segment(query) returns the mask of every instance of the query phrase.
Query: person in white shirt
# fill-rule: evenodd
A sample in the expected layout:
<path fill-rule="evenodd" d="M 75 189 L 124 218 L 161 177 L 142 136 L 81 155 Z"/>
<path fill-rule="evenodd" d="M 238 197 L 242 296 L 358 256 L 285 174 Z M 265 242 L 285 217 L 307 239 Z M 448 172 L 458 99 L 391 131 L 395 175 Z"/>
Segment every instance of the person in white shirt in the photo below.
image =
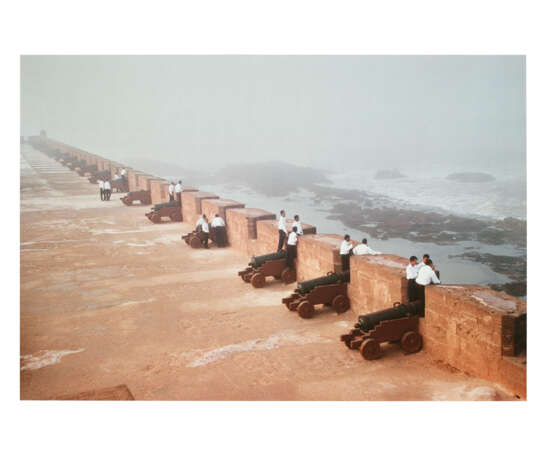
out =
<path fill-rule="evenodd" d="M 382 254 L 381 252 L 371 249 L 367 244 L 367 239 L 363 237 L 362 242 L 362 243 L 357 245 L 352 249 L 352 253 L 355 255 L 378 255 Z"/>
<path fill-rule="evenodd" d="M 226 227 L 224 219 L 217 214 L 216 213 L 214 217 L 211 222 L 211 226 L 215 229 L 215 242 L 218 247 L 225 247 L 227 243 Z"/>
<path fill-rule="evenodd" d="M 287 233 L 286 222 L 285 210 L 281 210 L 280 213 L 280 217 L 278 223 L 279 238 L 277 252 L 281 251 L 283 247 Z"/>
<path fill-rule="evenodd" d="M 207 216 L 204 215 L 202 216 L 200 216 L 196 222 L 196 231 L 199 232 L 202 228 L 202 224 L 203 224 L 205 220 L 203 219 Z"/>
<path fill-rule="evenodd" d="M 182 186 L 182 184 L 180 180 L 179 180 L 174 189 L 176 193 L 177 199 L 177 200 L 180 204 L 181 200 Z"/>
<path fill-rule="evenodd" d="M 297 226 L 294 225 L 291 232 L 289 233 L 286 248 L 286 263 L 287 267 L 294 269 L 294 261 L 297 256 L 297 252 L 298 230 Z"/>
<path fill-rule="evenodd" d="M 110 182 L 108 179 L 104 181 L 104 196 L 106 201 L 110 201 L 111 191 L 111 187 Z"/>
<path fill-rule="evenodd" d="M 417 269 L 418 270 L 424 266 L 426 265 L 426 261 L 431 258 L 430 257 L 429 254 L 424 254 L 422 258 L 422 261 L 418 264 Z"/>
<path fill-rule="evenodd" d="M 352 253 L 352 249 L 353 247 L 350 241 L 350 235 L 346 234 L 341 244 L 340 249 L 342 268 L 343 271 L 348 271 L 350 267 L 349 268 L 350 261 L 350 257 Z"/>
<path fill-rule="evenodd" d="M 415 280 L 418 274 L 419 269 L 418 260 L 416 256 L 411 256 L 409 259 L 409 264 L 406 268 L 407 288 L 408 300 L 411 302 L 417 300 L 417 291 L 416 284 Z"/>
<path fill-rule="evenodd" d="M 299 215 L 295 215 L 294 218 L 293 226 L 296 226 L 297 228 L 297 234 L 298 236 L 302 236 L 303 234 L 302 223 L 301 223 Z"/>
<path fill-rule="evenodd" d="M 118 174 L 115 173 L 114 178 L 114 180 L 116 180 L 120 179 L 120 175 L 119 177 Z"/>
<path fill-rule="evenodd" d="M 126 169 L 125 168 L 121 170 L 121 176 L 125 177 L 127 173 Z"/>
<path fill-rule="evenodd" d="M 204 246 L 204 248 L 208 249 L 209 231 L 209 226 L 206 215 L 203 215 L 203 218 L 201 226 L 202 236 L 202 243 Z"/>
<path fill-rule="evenodd" d="M 417 289 L 417 300 L 421 300 L 424 304 L 425 298 L 425 286 L 432 284 L 440 284 L 440 281 L 437 276 L 433 268 L 433 263 L 431 259 L 427 259 L 423 267 L 421 267 L 415 280 L 416 285 Z"/>
<path fill-rule="evenodd" d="M 104 201 L 104 182 L 103 180 L 99 180 L 98 182 L 100 190 L 100 197 L 101 201 Z"/>
<path fill-rule="evenodd" d="M 169 194 L 169 200 L 170 202 L 175 201 L 174 190 L 175 190 L 175 186 L 173 182 L 171 182 L 168 188 Z"/>

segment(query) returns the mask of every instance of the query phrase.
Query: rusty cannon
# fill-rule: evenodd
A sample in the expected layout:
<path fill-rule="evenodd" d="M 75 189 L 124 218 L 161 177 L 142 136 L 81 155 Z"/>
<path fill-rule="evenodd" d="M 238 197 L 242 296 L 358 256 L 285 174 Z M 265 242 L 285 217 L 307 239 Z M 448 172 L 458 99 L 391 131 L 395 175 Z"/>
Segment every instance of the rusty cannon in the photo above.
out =
<path fill-rule="evenodd" d="M 288 297 L 282 299 L 282 303 L 291 311 L 297 311 L 300 317 L 307 319 L 312 318 L 315 312 L 314 306 L 320 304 L 333 308 L 339 314 L 343 313 L 349 309 L 350 303 L 347 293 L 347 286 L 350 280 L 350 271 L 340 273 L 336 273 L 330 272 L 325 276 L 298 283 L 297 287 L 293 293 Z"/>
<path fill-rule="evenodd" d="M 181 206 L 178 201 L 171 201 L 157 204 L 152 207 L 151 212 L 144 214 L 154 223 L 161 223 L 163 217 L 169 217 L 171 221 L 175 221 L 179 222 L 182 221 L 182 215 Z"/>
<path fill-rule="evenodd" d="M 340 340 L 344 342 L 348 348 L 359 350 L 363 358 L 367 360 L 378 359 L 381 355 L 380 344 L 384 342 L 398 343 L 405 354 L 416 353 L 422 349 L 422 337 L 418 331 L 420 317 L 424 315 L 424 303 L 418 300 L 404 304 L 397 302 L 391 308 L 359 316 L 358 321 L 350 332 L 341 336 Z"/>
<path fill-rule="evenodd" d="M 252 257 L 246 269 L 238 272 L 238 276 L 240 276 L 244 282 L 250 282 L 256 288 L 262 288 L 265 284 L 267 275 L 279 280 L 281 279 L 286 285 L 296 281 L 296 270 L 286 266 L 286 251 L 283 250 L 278 252 Z"/>
<path fill-rule="evenodd" d="M 128 206 L 132 206 L 135 201 L 139 201 L 141 205 L 151 205 L 151 192 L 147 190 L 141 190 L 139 191 L 134 191 L 128 192 L 126 196 L 119 198 L 123 203 Z"/>
<path fill-rule="evenodd" d="M 92 172 L 88 179 L 90 183 L 95 184 L 100 180 L 106 181 L 111 179 L 111 171 L 109 170 L 100 170 L 102 171 L 98 171 Z"/>
<path fill-rule="evenodd" d="M 80 176 L 85 176 L 86 174 L 90 174 L 90 175 L 98 171 L 96 170 L 98 169 L 96 164 L 86 164 L 85 160 L 83 160 L 83 163 L 81 167 L 77 168 L 77 171 Z"/>
<path fill-rule="evenodd" d="M 86 163 L 84 160 L 73 159 L 67 163 L 66 164 L 69 168 L 69 169 L 73 170 L 73 171 L 83 167 L 87 164 Z"/>
<path fill-rule="evenodd" d="M 195 249 L 206 247 L 204 246 L 205 240 L 205 233 L 200 230 L 196 230 L 182 236 L 181 239 L 192 248 Z M 215 227 L 210 226 L 209 229 L 208 239 L 209 240 L 216 244 L 216 231 Z"/>
<path fill-rule="evenodd" d="M 120 178 L 112 180 L 111 183 L 111 188 L 117 192 L 127 193 L 129 190 L 128 180 L 124 177 L 120 177 Z"/>

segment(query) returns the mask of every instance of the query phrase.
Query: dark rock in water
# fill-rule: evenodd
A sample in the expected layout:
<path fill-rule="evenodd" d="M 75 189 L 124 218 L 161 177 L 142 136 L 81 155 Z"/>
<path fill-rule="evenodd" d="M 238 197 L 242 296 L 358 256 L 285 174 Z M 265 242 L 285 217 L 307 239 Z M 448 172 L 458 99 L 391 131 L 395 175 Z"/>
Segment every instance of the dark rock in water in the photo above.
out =
<path fill-rule="evenodd" d="M 396 169 L 391 169 L 393 170 L 381 170 L 376 173 L 375 178 L 376 179 L 384 180 L 385 179 L 392 179 L 405 178 L 406 176 L 401 173 Z"/>
<path fill-rule="evenodd" d="M 507 275 L 511 279 L 516 282 L 526 283 L 527 259 L 525 255 L 521 256 L 511 256 L 495 255 L 487 253 L 471 252 L 467 252 L 462 254 L 449 256 L 449 258 L 461 258 L 465 260 L 469 260 L 485 264 L 491 268 L 495 272 Z"/>
<path fill-rule="evenodd" d="M 494 290 L 504 292 L 510 295 L 518 297 L 525 297 L 527 294 L 527 285 L 526 281 L 518 281 L 516 282 L 511 282 L 503 284 L 489 284 L 488 287 Z"/>
<path fill-rule="evenodd" d="M 481 183 L 494 181 L 496 179 L 492 175 L 484 173 L 470 172 L 463 173 L 454 173 L 447 176 L 447 180 L 452 180 L 464 183 Z"/>

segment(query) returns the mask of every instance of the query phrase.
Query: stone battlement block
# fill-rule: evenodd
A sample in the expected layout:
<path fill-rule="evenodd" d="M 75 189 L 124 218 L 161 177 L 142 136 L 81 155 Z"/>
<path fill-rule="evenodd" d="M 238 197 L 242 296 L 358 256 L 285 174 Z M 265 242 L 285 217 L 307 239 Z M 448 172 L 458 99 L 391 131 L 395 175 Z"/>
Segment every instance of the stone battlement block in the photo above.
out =
<path fill-rule="evenodd" d="M 233 208 L 226 210 L 226 217 L 228 240 L 230 245 L 239 249 L 250 255 L 260 254 L 260 247 L 257 240 L 257 221 L 276 219 L 276 215 L 266 210 L 255 208 Z"/>
<path fill-rule="evenodd" d="M 206 214 L 209 220 L 213 219 L 216 213 L 226 221 L 226 210 L 229 209 L 240 208 L 244 208 L 245 204 L 238 202 L 234 200 L 219 198 L 221 199 L 206 199 L 202 200 L 201 204 L 202 208 L 202 214 Z"/>
<path fill-rule="evenodd" d="M 199 217 L 203 214 L 202 209 L 202 201 L 208 199 L 217 199 L 220 197 L 215 194 L 210 192 L 200 191 L 189 191 L 182 194 L 183 222 L 190 223 L 193 227 Z"/>

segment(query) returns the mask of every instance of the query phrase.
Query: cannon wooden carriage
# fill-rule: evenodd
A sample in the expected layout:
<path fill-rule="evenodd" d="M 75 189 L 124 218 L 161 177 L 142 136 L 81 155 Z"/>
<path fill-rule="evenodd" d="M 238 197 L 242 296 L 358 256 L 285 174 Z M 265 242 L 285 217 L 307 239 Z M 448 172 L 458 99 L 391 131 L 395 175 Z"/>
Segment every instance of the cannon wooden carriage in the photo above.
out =
<path fill-rule="evenodd" d="M 394 303 L 392 308 L 360 316 L 357 324 L 348 334 L 344 334 L 340 338 L 348 348 L 359 350 L 363 358 L 367 360 L 378 359 L 381 355 L 381 343 L 385 342 L 398 343 L 405 354 L 416 353 L 422 349 L 422 337 L 418 330 L 420 317 L 424 315 L 424 303 L 420 301 L 416 301 L 406 304 Z"/>
<path fill-rule="evenodd" d="M 132 206 L 135 201 L 139 201 L 141 205 L 151 205 L 151 192 L 147 190 L 141 190 L 139 191 L 134 191 L 128 192 L 126 196 L 119 198 L 123 203 L 128 206 Z"/>
<path fill-rule="evenodd" d="M 118 192 L 127 193 L 129 190 L 128 180 L 124 177 L 120 177 L 120 178 L 112 180 L 111 182 L 111 186 L 112 190 Z"/>
<path fill-rule="evenodd" d="M 277 252 L 259 256 L 252 257 L 248 267 L 238 273 L 244 282 L 250 282 L 256 288 L 261 288 L 265 286 L 267 276 L 271 276 L 278 280 L 282 280 L 286 285 L 296 281 L 296 270 L 286 266 L 286 250 Z"/>
<path fill-rule="evenodd" d="M 152 207 L 151 212 L 144 214 L 154 223 L 162 223 L 162 217 L 169 217 L 170 220 L 179 222 L 182 221 L 182 215 L 181 206 L 178 201 L 171 201 L 157 204 Z"/>
<path fill-rule="evenodd" d="M 72 158 L 72 159 L 67 162 L 66 161 L 66 166 L 71 170 L 75 170 L 78 168 L 82 167 L 85 163 L 83 160 L 79 160 L 75 158 Z"/>
<path fill-rule="evenodd" d="M 320 304 L 333 308 L 339 314 L 343 313 L 349 309 L 350 303 L 347 293 L 347 286 L 350 279 L 350 271 L 340 273 L 329 272 L 326 276 L 309 280 L 299 283 L 297 289 L 288 297 L 282 299 L 282 301 L 290 311 L 297 311 L 300 317 L 307 319 L 312 318 L 315 312 L 314 306 Z"/>
<path fill-rule="evenodd" d="M 200 230 L 196 230 L 184 235 L 181 237 L 191 248 L 196 249 L 204 247 L 204 233 Z M 216 234 L 215 227 L 209 226 L 209 232 L 208 239 L 214 243 L 216 243 Z"/>
<path fill-rule="evenodd" d="M 110 170 L 100 170 L 102 171 L 98 171 L 92 172 L 88 179 L 90 183 L 95 184 L 100 180 L 106 181 L 111 179 L 111 174 Z"/>
<path fill-rule="evenodd" d="M 85 160 L 82 160 L 83 165 L 75 169 L 81 177 L 86 176 L 84 175 L 89 174 L 91 175 L 97 172 L 97 168 L 98 169 L 96 164 L 86 164 Z"/>

